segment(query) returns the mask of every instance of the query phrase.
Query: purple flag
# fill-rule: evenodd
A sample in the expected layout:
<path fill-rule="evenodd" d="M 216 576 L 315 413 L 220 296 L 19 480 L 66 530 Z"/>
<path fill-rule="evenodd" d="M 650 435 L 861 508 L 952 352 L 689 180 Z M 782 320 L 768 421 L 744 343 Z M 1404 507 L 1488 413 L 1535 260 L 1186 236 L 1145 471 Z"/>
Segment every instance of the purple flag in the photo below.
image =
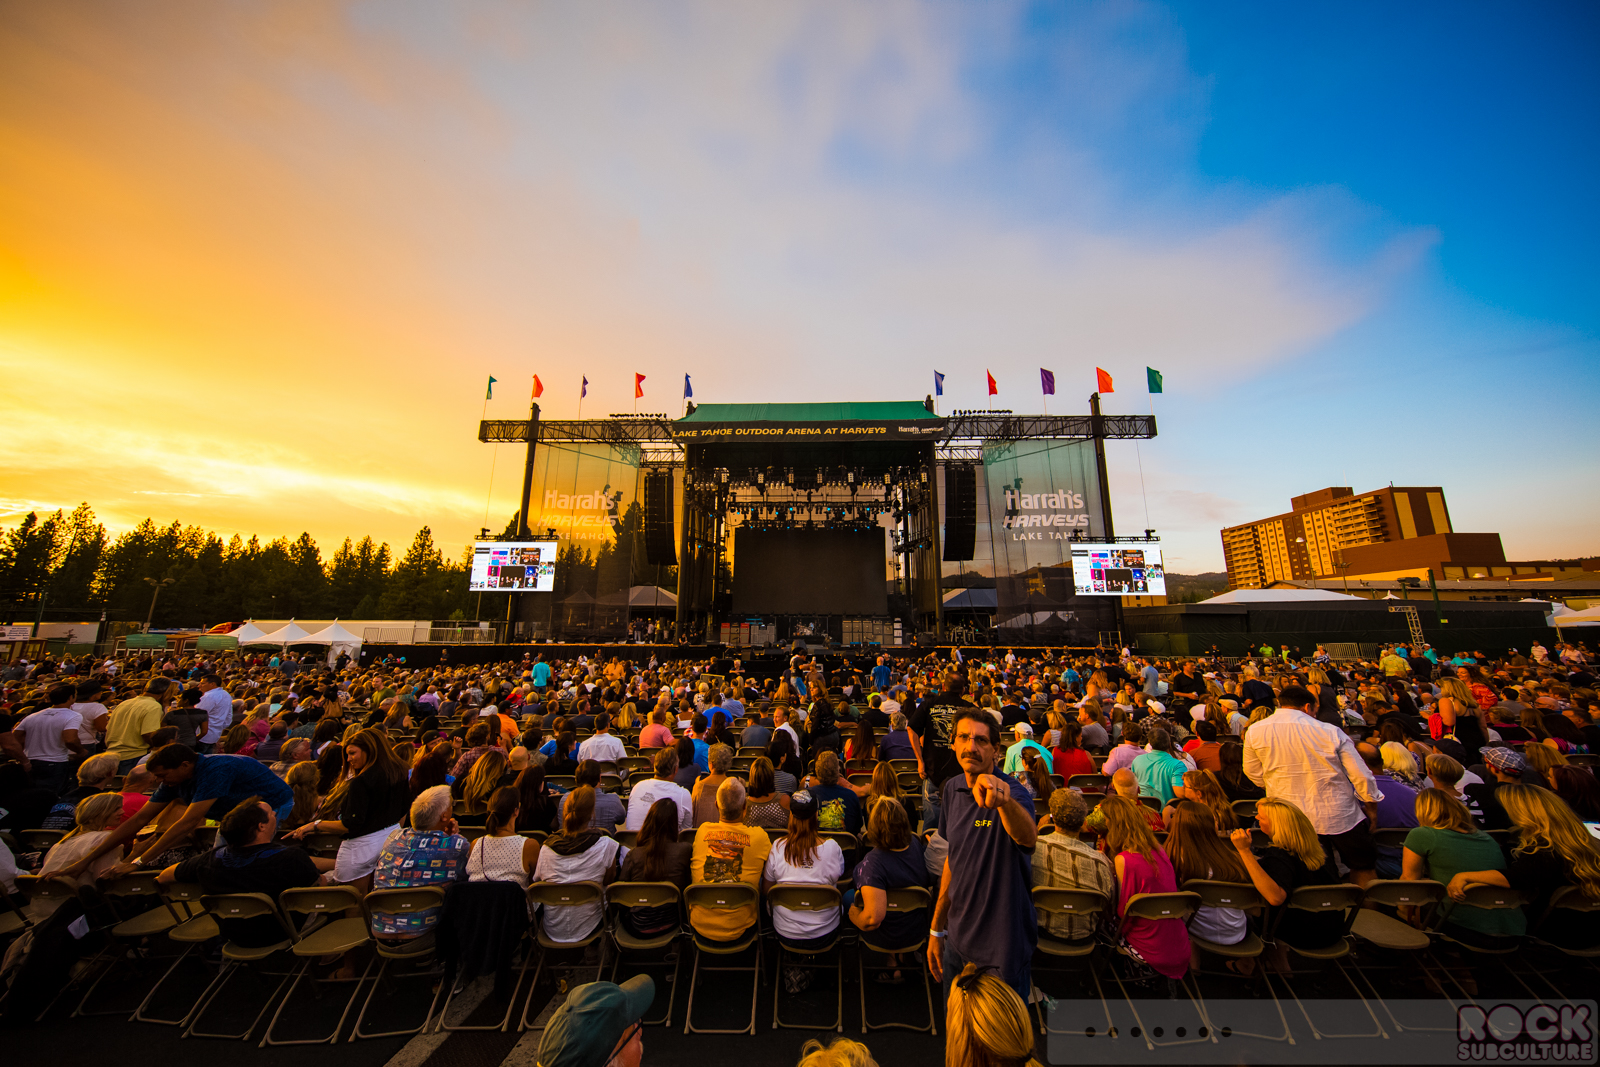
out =
<path fill-rule="evenodd" d="M 1040 370 L 1043 395 L 1055 395 L 1055 378 L 1053 372 L 1042 367 Z"/>

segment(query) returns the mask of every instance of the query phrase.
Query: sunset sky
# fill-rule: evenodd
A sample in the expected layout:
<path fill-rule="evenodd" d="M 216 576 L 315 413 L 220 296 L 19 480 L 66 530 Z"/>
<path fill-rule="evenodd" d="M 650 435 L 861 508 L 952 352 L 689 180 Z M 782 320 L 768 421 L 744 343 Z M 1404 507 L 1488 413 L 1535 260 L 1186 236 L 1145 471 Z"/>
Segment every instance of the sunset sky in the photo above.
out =
<path fill-rule="evenodd" d="M 499 379 L 490 417 L 525 417 L 531 374 L 542 377 L 546 417 L 575 417 L 580 374 L 591 381 L 586 417 L 632 409 L 632 373 L 648 375 L 641 410 L 680 412 L 682 374 L 693 373 L 697 401 L 919 400 L 946 373 L 945 408 L 983 406 L 985 369 L 1001 382 L 996 406 L 1040 411 L 1039 366 L 1056 372 L 1052 412 L 1084 411 L 1098 364 L 1118 379 L 1107 410 L 1147 412 L 1144 367 L 1165 372 L 1158 440 L 1111 449 L 1118 527 L 1161 531 L 1172 571 L 1221 570 L 1219 527 L 1287 510 L 1289 497 L 1325 486 L 1443 485 L 1457 530 L 1500 532 L 1513 559 L 1600 554 L 1600 260 L 1599 256 L 1600 9 L 1591 3 L 1228 4 L 754 3 L 581 4 L 0 0 L 0 522 L 86 500 L 117 530 L 148 516 L 270 538 L 309 530 L 329 553 L 346 534 L 405 544 L 424 522 L 451 556 L 484 524 L 502 526 L 520 490 L 516 449 L 493 450 L 475 440 L 488 374 Z"/>

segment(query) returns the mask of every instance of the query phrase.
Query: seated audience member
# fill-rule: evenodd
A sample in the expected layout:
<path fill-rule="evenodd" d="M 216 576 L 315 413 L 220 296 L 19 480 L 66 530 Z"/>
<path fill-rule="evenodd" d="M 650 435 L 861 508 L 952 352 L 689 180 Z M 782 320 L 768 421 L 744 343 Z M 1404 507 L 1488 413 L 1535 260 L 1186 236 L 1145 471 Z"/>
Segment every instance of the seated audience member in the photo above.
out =
<path fill-rule="evenodd" d="M 802 769 L 795 745 L 790 734 L 782 731 L 776 731 L 767 751 L 767 757 L 774 766 L 775 786 L 780 793 L 791 794 L 799 787 L 799 775 Z"/>
<path fill-rule="evenodd" d="M 845 743 L 843 754 L 846 764 L 868 764 L 875 761 L 879 747 L 875 730 L 869 721 L 862 719 L 856 723 L 852 735 Z"/>
<path fill-rule="evenodd" d="M 464 779 L 458 777 L 451 790 L 465 802 L 467 813 L 480 816 L 487 810 L 488 800 L 499 786 L 508 766 L 507 754 L 496 748 L 489 748 L 475 760 Z"/>
<path fill-rule="evenodd" d="M 625 820 L 625 812 L 621 800 L 613 794 L 606 792 L 600 785 L 602 774 L 599 764 L 593 760 L 584 760 L 579 763 L 575 779 L 575 786 L 589 786 L 594 792 L 594 807 L 589 827 L 607 832 L 612 832 Z M 566 808 L 572 794 L 568 793 L 562 800 L 560 809 L 563 822 Z"/>
<path fill-rule="evenodd" d="M 1075 720 L 1063 720 L 1057 731 L 1059 740 L 1052 757 L 1053 773 L 1062 777 L 1064 781 L 1069 781 L 1073 775 L 1097 773 L 1093 758 L 1080 744 L 1082 728 Z"/>
<path fill-rule="evenodd" d="M 1516 838 L 1504 870 L 1491 866 L 1482 869 L 1457 871 L 1446 885 L 1452 900 L 1462 901 L 1469 885 L 1484 884 L 1518 889 L 1528 896 L 1523 910 L 1530 925 L 1542 918 L 1555 890 L 1563 886 L 1578 886 L 1582 902 L 1600 903 L 1600 845 L 1559 796 L 1536 786 L 1506 785 L 1497 794 L 1511 820 Z M 1600 944 L 1600 911 L 1572 911 L 1561 915 L 1559 931 L 1561 945 L 1575 949 L 1590 949 Z"/>
<path fill-rule="evenodd" d="M 903 712 L 897 710 L 889 714 L 889 722 L 888 729 L 879 743 L 878 756 L 879 761 L 916 759 L 909 738 L 907 718 Z"/>
<path fill-rule="evenodd" d="M 441 785 L 424 790 L 413 800 L 409 810 L 410 825 L 395 832 L 385 844 L 378 858 L 373 884 L 374 890 L 444 885 L 465 879 L 465 860 L 470 842 L 458 833 L 458 827 L 452 815 L 453 801 L 448 787 Z M 440 908 L 427 908 L 414 913 L 378 915 L 373 931 L 375 937 L 394 940 L 414 938 L 432 931 L 440 918 Z"/>
<path fill-rule="evenodd" d="M 1551 788 L 1569 807 L 1579 820 L 1585 822 L 1600 822 L 1600 782 L 1591 768 L 1574 766 L 1560 766 L 1550 769 Z"/>
<path fill-rule="evenodd" d="M 614 763 L 626 757 L 627 753 L 621 740 L 610 733 L 611 725 L 611 717 L 603 712 L 594 718 L 594 734 L 579 745 L 579 763 L 588 760 Z"/>
<path fill-rule="evenodd" d="M 1159 813 L 1154 809 L 1144 806 L 1138 799 L 1140 794 L 1138 781 L 1131 769 L 1125 767 L 1111 776 L 1112 794 L 1125 798 L 1138 805 L 1142 810 L 1142 815 L 1152 832 L 1164 832 L 1165 828 Z M 1106 831 L 1106 817 L 1098 807 L 1086 818 L 1084 825 L 1097 834 L 1104 835 Z"/>
<path fill-rule="evenodd" d="M 696 829 L 691 864 L 692 884 L 738 882 L 757 887 L 772 845 L 767 833 L 759 828 L 746 826 L 743 822 L 746 794 L 744 784 L 731 777 L 718 788 L 717 798 L 719 817 L 717 821 L 702 824 Z M 737 941 L 757 920 L 756 904 L 747 908 L 715 910 L 698 906 L 690 906 L 690 922 L 703 938 L 720 941 Z"/>
<path fill-rule="evenodd" d="M 1203 719 L 1196 722 L 1194 728 L 1195 736 L 1183 745 L 1183 751 L 1189 754 L 1194 760 L 1197 768 L 1215 773 L 1221 772 L 1220 751 L 1222 746 L 1218 741 L 1218 729 L 1212 722 Z"/>
<path fill-rule="evenodd" d="M 547 758 L 544 768 L 547 775 L 572 775 L 576 773 L 578 762 L 576 758 L 577 743 L 575 733 L 570 729 L 558 733 L 553 742 L 554 748 Z"/>
<path fill-rule="evenodd" d="M 670 798 L 661 798 L 651 803 L 639 829 L 635 847 L 627 850 L 618 879 L 623 882 L 670 882 L 681 889 L 689 884 L 693 847 L 690 842 L 678 840 L 682 819 L 678 803 Z M 655 908 L 621 910 L 620 920 L 624 928 L 635 937 L 652 937 L 674 927 L 680 920 L 679 904 L 671 903 Z M 631 798 L 630 811 L 641 801 Z M 668 748 L 661 755 L 672 753 Z"/>
<path fill-rule="evenodd" d="M 837 753 L 825 751 L 817 755 L 814 783 L 810 785 L 808 791 L 817 803 L 819 825 L 822 830 L 860 834 L 862 824 L 860 801 L 854 789 L 846 782 L 841 782 L 841 765 Z"/>
<path fill-rule="evenodd" d="M 973 963 L 967 963 L 952 984 L 946 1011 L 946 1064 L 950 1067 L 1041 1067 L 1034 1055 L 1035 1043 L 1029 1009 L 1017 992 L 994 974 L 985 972 Z"/>
<path fill-rule="evenodd" d="M 316 791 L 319 770 L 313 761 L 306 760 L 289 768 L 284 780 L 293 793 L 294 802 L 289 815 L 280 823 L 280 828 L 286 831 L 292 831 L 314 820 L 320 799 Z"/>
<path fill-rule="evenodd" d="M 286 775 L 289 768 L 300 762 L 313 760 L 312 746 L 309 739 L 289 737 L 280 749 L 276 762 L 272 766 L 272 771 L 281 777 Z"/>
<path fill-rule="evenodd" d="M 1419 825 L 1408 833 L 1404 850 L 1402 879 L 1407 880 L 1431 879 L 1449 885 L 1459 872 L 1504 872 L 1507 864 L 1499 845 L 1487 834 L 1477 828 L 1463 803 L 1442 789 L 1430 788 L 1420 791 L 1415 805 Z M 1491 947 L 1504 943 L 1502 939 L 1522 936 L 1527 926 L 1521 910 L 1479 908 L 1451 898 L 1439 907 L 1443 933 L 1456 940 Z"/>
<path fill-rule="evenodd" d="M 1136 757 L 1129 766 L 1138 781 L 1140 795 L 1151 796 L 1158 799 L 1163 807 L 1173 799 L 1174 787 L 1182 784 L 1183 774 L 1190 768 L 1172 752 L 1171 736 L 1164 727 L 1154 727 L 1148 732 L 1149 750 Z"/>
<path fill-rule="evenodd" d="M 641 831 L 647 815 L 656 803 L 663 799 L 672 801 L 680 821 L 679 831 L 692 830 L 693 804 L 691 793 L 673 781 L 679 770 L 679 754 L 675 747 L 666 747 L 655 753 L 653 766 L 654 776 L 633 785 L 630 791 L 628 811 L 624 829 L 632 831 Z"/>
<path fill-rule="evenodd" d="M 1477 823 L 1482 821 L 1483 814 L 1476 798 L 1465 793 L 1462 787 L 1462 781 L 1466 772 L 1459 762 L 1441 753 L 1434 753 L 1427 756 L 1424 762 L 1425 781 L 1433 787 L 1442 790 L 1464 804 Z M 1385 803 L 1380 802 L 1380 817 Z M 1413 791 L 1413 813 L 1415 791 Z"/>
<path fill-rule="evenodd" d="M 708 822 L 716 821 L 718 814 L 716 795 L 721 784 L 728 779 L 733 758 L 733 749 L 721 743 L 710 746 L 708 757 L 710 771 L 696 781 L 691 792 L 694 825 L 698 826 Z"/>
<path fill-rule="evenodd" d="M 1341 881 L 1333 857 L 1324 850 L 1309 819 L 1298 807 L 1284 800 L 1263 799 L 1257 804 L 1257 824 L 1272 842 L 1258 857 L 1252 849 L 1251 831 L 1240 827 L 1229 836 L 1253 884 L 1274 910 L 1278 940 L 1272 949 L 1274 965 L 1281 970 L 1287 968 L 1287 943 L 1309 948 L 1325 948 L 1341 938 L 1343 931 L 1342 916 L 1337 912 L 1310 912 L 1283 908 L 1291 893 L 1302 886 L 1335 884 Z"/>
<path fill-rule="evenodd" d="M 1230 801 L 1245 799 L 1255 800 L 1265 796 L 1265 790 L 1251 781 L 1244 773 L 1243 766 L 1244 749 L 1242 744 L 1230 743 L 1221 746 L 1219 753 L 1219 762 L 1222 768 L 1218 776 L 1218 781 Z"/>
<path fill-rule="evenodd" d="M 108 791 L 110 780 L 116 775 L 118 762 L 114 754 L 106 751 L 90 757 L 80 764 L 76 772 L 77 786 L 61 795 L 39 826 L 44 829 L 69 829 L 76 824 L 75 813 L 78 803 L 91 796 Z"/>
<path fill-rule="evenodd" d="M 127 771 L 121 792 L 124 803 L 124 819 L 132 818 L 149 800 L 150 796 L 160 785 L 159 781 L 145 766 L 139 765 Z"/>
<path fill-rule="evenodd" d="M 1197 769 L 1185 771 L 1180 786 L 1175 787 L 1173 805 L 1184 801 L 1199 803 L 1210 811 L 1214 819 L 1216 831 L 1221 834 L 1228 834 L 1240 824 L 1215 774 L 1207 770 Z M 1168 814 L 1173 806 L 1169 805 L 1162 813 L 1163 822 L 1170 824 Z"/>
<path fill-rule="evenodd" d="M 1176 879 L 1170 859 L 1157 843 L 1137 802 L 1118 796 L 1105 798 L 1097 810 L 1105 815 L 1107 825 L 1105 844 L 1107 854 L 1112 857 L 1120 893 L 1116 908 L 1120 922 L 1119 939 L 1130 955 L 1164 977 L 1180 980 L 1187 974 L 1190 951 L 1187 929 L 1181 920 L 1132 917 L 1126 915 L 1129 900 L 1137 894 L 1177 892 Z"/>
<path fill-rule="evenodd" d="M 1037 839 L 1032 866 L 1032 885 L 1041 887 L 1090 890 L 1101 893 L 1110 901 L 1116 893 L 1115 872 L 1109 859 L 1079 837 L 1089 809 L 1083 795 L 1075 789 L 1063 788 L 1052 792 L 1049 803 L 1049 820 L 1055 830 Z M 1043 931 L 1059 939 L 1080 940 L 1094 935 L 1097 924 L 1093 918 L 1074 915 L 1041 915 Z"/>
<path fill-rule="evenodd" d="M 843 853 L 836 841 L 818 836 L 818 802 L 806 791 L 802 790 L 791 797 L 787 835 L 772 843 L 765 863 L 761 883 L 764 891 L 773 885 L 791 883 L 834 885 L 844 873 Z M 798 911 L 775 906 L 771 908 L 773 927 L 781 941 L 798 948 L 813 948 L 826 943 L 838 927 L 839 913 Z"/>
<path fill-rule="evenodd" d="M 74 827 L 48 851 L 39 874 L 43 876 L 59 875 L 95 850 L 123 820 L 123 807 L 120 793 L 100 792 L 79 801 L 74 808 Z M 84 867 L 76 880 L 81 887 L 91 885 L 114 867 L 120 859 L 120 851 L 114 850 L 104 853 Z"/>
<path fill-rule="evenodd" d="M 512 787 L 519 792 L 519 811 L 515 826 L 518 831 L 549 831 L 552 827 L 558 801 L 555 794 L 549 788 L 542 765 L 531 765 L 517 776 Z"/>
<path fill-rule="evenodd" d="M 1357 745 L 1358 752 L 1374 775 L 1374 780 L 1382 797 L 1377 806 L 1374 828 L 1411 828 L 1417 825 L 1415 810 L 1416 789 L 1392 776 L 1384 766 L 1380 749 L 1366 741 Z M 1402 853 L 1401 847 L 1375 845 L 1377 878 L 1396 879 L 1400 877 Z M 1444 759 L 1449 757 L 1435 756 L 1429 758 Z"/>
<path fill-rule="evenodd" d="M 266 738 L 257 745 L 254 754 L 257 759 L 277 761 L 281 758 L 281 752 L 288 735 L 288 725 L 281 718 L 273 721 L 268 725 Z"/>
<path fill-rule="evenodd" d="M 642 754 L 645 749 L 661 749 L 673 747 L 674 741 L 671 730 L 667 725 L 667 713 L 664 709 L 658 708 L 650 712 L 648 724 L 642 728 L 639 738 L 639 747 Z"/>
<path fill-rule="evenodd" d="M 1484 747 L 1480 754 L 1493 780 L 1474 786 L 1465 786 L 1464 791 L 1476 800 L 1482 813 L 1481 822 L 1483 830 L 1501 830 L 1510 828 L 1510 820 L 1495 796 L 1498 790 L 1504 784 L 1521 784 L 1529 767 L 1523 756 L 1515 750 L 1507 747 Z M 1531 775 L 1527 775 L 1530 782 L 1538 780 Z"/>
<path fill-rule="evenodd" d="M 674 776 L 673 782 L 692 795 L 692 791 L 701 774 L 701 769 L 694 763 L 695 751 L 694 739 L 687 737 L 677 739 L 674 746 L 678 759 L 678 769 Z M 693 806 L 691 801 L 690 809 L 692 818 Z"/>
<path fill-rule="evenodd" d="M 531 873 L 535 868 L 542 847 L 537 839 L 520 837 L 515 829 L 520 808 L 520 793 L 514 787 L 502 787 L 491 797 L 485 825 L 485 835 L 472 842 L 467 856 L 466 869 L 468 882 L 505 881 L 515 883 L 524 888 L 529 884 Z"/>
<path fill-rule="evenodd" d="M 779 829 L 786 827 L 789 822 L 790 795 L 777 792 L 773 764 L 765 757 L 759 757 L 753 760 L 748 775 L 745 821 L 747 825 Z"/>
<path fill-rule="evenodd" d="M 407 768 L 395 757 L 387 736 L 380 730 L 369 728 L 361 730 L 346 742 L 346 770 L 332 793 L 324 800 L 316 818 L 292 831 L 288 837 L 302 840 L 312 832 L 341 834 L 337 855 L 331 866 L 334 881 L 365 890 L 386 841 L 399 827 L 408 810 Z"/>
<path fill-rule="evenodd" d="M 1236 853 L 1219 834 L 1212 809 L 1193 800 L 1179 800 L 1169 810 L 1166 818 L 1169 834 L 1165 846 L 1172 864 L 1179 887 L 1191 879 L 1249 884 L 1250 875 Z M 1247 916 L 1243 910 L 1206 905 L 1199 908 L 1189 921 L 1189 930 L 1193 935 L 1216 944 L 1233 945 L 1243 940 L 1248 932 Z M 1253 960 L 1228 960 L 1228 968 L 1247 975 L 1253 971 Z M 1191 947 L 1190 967 L 1197 970 L 1201 965 L 1199 949 Z"/>
<path fill-rule="evenodd" d="M 880 944 L 899 945 L 914 944 L 925 935 L 931 914 L 890 912 L 888 908 L 888 891 L 927 886 L 927 873 L 920 839 L 912 834 L 903 808 L 896 804 L 876 804 L 869 810 L 868 835 L 875 845 L 857 864 L 853 873 L 857 896 L 848 915 L 855 927 L 867 933 L 877 932 L 872 940 Z M 880 981 L 893 982 L 897 973 L 879 976 Z M 892 953 L 888 962 L 891 968 L 898 965 L 898 957 Z"/>
<path fill-rule="evenodd" d="M 278 821 L 274 806 L 258 797 L 251 797 L 232 807 L 222 820 L 218 835 L 225 847 L 210 850 L 163 870 L 156 879 L 160 884 L 198 883 L 207 894 L 264 893 L 276 901 L 283 889 L 309 887 L 318 883 L 322 875 L 305 851 L 274 842 Z M 272 916 L 264 916 L 236 921 L 218 920 L 223 933 L 233 942 L 243 947 L 262 947 L 284 940 L 283 928 Z"/>
<path fill-rule="evenodd" d="M 568 794 L 563 812 L 563 831 L 547 838 L 539 854 L 536 871 L 537 881 L 557 883 L 595 882 L 603 885 L 615 880 L 621 860 L 626 851 L 614 837 L 592 827 L 596 798 L 595 788 L 584 785 L 576 788 Z M 599 902 L 558 908 L 546 908 L 542 927 L 551 941 L 564 942 L 581 941 L 590 935 L 602 919 L 603 907 Z"/>

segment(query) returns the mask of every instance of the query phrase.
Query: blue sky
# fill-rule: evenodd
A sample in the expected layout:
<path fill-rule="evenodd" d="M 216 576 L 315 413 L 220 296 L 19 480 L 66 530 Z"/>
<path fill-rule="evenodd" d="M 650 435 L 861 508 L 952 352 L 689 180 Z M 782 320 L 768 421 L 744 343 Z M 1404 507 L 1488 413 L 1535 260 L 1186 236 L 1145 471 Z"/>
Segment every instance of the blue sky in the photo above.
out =
<path fill-rule="evenodd" d="M 1501 532 L 1511 559 L 1600 555 L 1596 207 L 1600 18 L 1595 4 L 935 3 L 893 0 L 870 4 L 399 2 L 109 0 L 0 8 L 0 405 L 12 445 L 0 445 L 0 520 L 89 499 L 119 527 L 151 515 L 269 537 L 310 529 L 324 544 L 367 532 L 401 544 L 425 521 L 448 546 L 514 509 L 517 484 L 473 438 L 487 374 L 501 379 L 489 416 L 518 416 L 537 372 L 548 417 L 574 417 L 580 375 L 591 381 L 585 416 L 632 409 L 632 373 L 648 375 L 644 410 L 675 410 L 686 371 L 701 402 L 920 398 L 943 370 L 949 407 L 983 407 L 986 369 L 1002 383 L 997 406 L 1039 411 L 1038 367 L 1056 371 L 1055 411 L 1082 410 L 1098 364 L 1118 378 L 1107 410 L 1145 411 L 1144 366 L 1165 372 L 1158 440 L 1110 450 L 1119 527 L 1161 530 L 1174 571 L 1221 569 L 1220 527 L 1284 511 L 1291 496 L 1329 485 L 1443 485 L 1456 529 Z M 69 421 L 55 415 L 62 365 L 100 384 Z M 153 423 L 143 413 L 178 392 L 204 401 L 183 418 Z M 251 448 L 225 449 L 243 421 Z"/>

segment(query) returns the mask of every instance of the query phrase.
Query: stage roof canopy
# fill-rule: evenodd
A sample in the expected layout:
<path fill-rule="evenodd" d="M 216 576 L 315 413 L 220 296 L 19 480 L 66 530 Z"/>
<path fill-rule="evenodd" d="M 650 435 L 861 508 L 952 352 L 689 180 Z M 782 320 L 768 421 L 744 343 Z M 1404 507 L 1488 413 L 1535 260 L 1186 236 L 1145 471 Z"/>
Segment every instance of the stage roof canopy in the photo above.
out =
<path fill-rule="evenodd" d="M 936 419 L 919 401 L 887 402 L 732 404 L 701 404 L 689 415 L 677 422 L 813 422 Z"/>

